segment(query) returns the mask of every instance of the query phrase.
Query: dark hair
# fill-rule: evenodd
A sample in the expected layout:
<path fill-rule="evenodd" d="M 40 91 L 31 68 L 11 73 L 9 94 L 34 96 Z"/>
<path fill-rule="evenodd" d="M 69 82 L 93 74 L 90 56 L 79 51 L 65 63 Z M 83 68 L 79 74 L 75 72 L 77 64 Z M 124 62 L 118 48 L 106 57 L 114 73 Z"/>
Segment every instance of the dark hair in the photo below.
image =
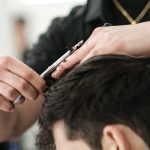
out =
<path fill-rule="evenodd" d="M 125 56 L 113 55 L 108 56 L 100 56 L 94 57 L 82 64 L 78 66 L 74 69 L 61 80 L 57 83 L 48 91 L 46 100 L 43 105 L 40 115 L 39 124 L 40 122 L 40 132 L 38 137 L 37 142 L 40 148 L 46 150 L 46 148 L 55 148 L 52 134 L 50 134 L 51 128 L 56 121 L 63 120 L 66 126 L 68 139 L 73 140 L 78 138 L 82 138 L 86 143 L 94 149 L 97 150 L 101 149 L 100 140 L 102 137 L 102 133 L 103 129 L 106 125 L 115 124 L 123 124 L 128 126 L 136 133 L 150 146 L 150 76 L 150 58 L 134 58 Z"/>

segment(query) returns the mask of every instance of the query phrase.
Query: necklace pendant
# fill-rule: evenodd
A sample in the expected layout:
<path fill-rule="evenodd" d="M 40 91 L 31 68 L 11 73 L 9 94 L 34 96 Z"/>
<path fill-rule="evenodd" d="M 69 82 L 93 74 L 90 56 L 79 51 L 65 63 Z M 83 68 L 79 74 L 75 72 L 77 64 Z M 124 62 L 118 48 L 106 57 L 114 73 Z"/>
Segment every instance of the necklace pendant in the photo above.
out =
<path fill-rule="evenodd" d="M 136 21 L 131 21 L 133 22 L 130 24 L 134 25 L 138 23 Z"/>
<path fill-rule="evenodd" d="M 130 15 L 120 3 L 119 1 L 121 0 L 112 0 L 114 4 L 124 17 L 133 25 L 134 25 L 140 22 L 145 15 L 150 9 L 150 0 L 147 0 L 148 2 L 138 16 L 134 19 L 130 16 Z"/>

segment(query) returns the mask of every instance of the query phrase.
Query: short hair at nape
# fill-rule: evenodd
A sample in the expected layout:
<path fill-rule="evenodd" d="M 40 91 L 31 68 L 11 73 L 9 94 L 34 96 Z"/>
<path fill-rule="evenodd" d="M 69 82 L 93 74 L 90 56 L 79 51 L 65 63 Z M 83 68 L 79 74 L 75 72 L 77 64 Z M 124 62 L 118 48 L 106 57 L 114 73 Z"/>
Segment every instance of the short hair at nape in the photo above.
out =
<path fill-rule="evenodd" d="M 76 139 L 81 138 L 90 146 L 94 149 L 97 150 L 101 149 L 100 139 L 102 138 L 102 131 L 106 125 L 117 124 L 123 124 L 128 126 L 136 133 L 150 146 L 150 118 L 149 120 L 150 112 L 150 58 L 134 58 L 126 56 L 118 55 L 106 55 L 104 56 L 97 56 L 92 58 L 81 64 L 76 67 L 59 81 L 48 91 L 46 99 L 41 110 L 39 124 L 40 122 L 40 131 L 37 142 L 40 146 L 41 149 L 46 149 L 45 146 L 50 145 L 54 148 L 54 142 L 51 134 L 49 136 L 51 128 L 56 121 L 63 120 L 66 126 L 68 139 L 72 140 Z"/>

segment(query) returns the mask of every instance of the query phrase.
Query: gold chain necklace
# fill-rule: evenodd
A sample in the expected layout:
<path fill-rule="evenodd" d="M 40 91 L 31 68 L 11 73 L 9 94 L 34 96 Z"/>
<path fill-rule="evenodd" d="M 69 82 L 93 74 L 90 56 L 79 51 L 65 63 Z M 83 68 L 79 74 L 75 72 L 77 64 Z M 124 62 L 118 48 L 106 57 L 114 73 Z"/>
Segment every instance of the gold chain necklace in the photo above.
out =
<path fill-rule="evenodd" d="M 113 2 L 118 9 L 127 20 L 132 24 L 136 24 L 140 22 L 142 18 L 143 18 L 150 8 L 150 0 L 148 2 L 144 8 L 138 16 L 134 19 L 129 15 L 129 14 L 118 1 L 119 0 L 113 0 Z"/>

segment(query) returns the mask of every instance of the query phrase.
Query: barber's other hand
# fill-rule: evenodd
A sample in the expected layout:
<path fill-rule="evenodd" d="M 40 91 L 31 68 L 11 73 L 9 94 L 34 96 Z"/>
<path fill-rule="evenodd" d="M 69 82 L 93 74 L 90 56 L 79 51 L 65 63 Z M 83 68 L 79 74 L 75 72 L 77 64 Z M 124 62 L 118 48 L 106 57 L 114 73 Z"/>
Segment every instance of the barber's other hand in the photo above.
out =
<path fill-rule="evenodd" d="M 8 56 L 0 56 L 0 110 L 2 110 L 8 112 L 13 111 L 14 109 L 14 105 L 10 102 L 13 102 L 20 94 L 24 96 L 25 99 L 31 100 L 35 100 L 43 90 L 45 87 L 45 81 L 35 72 L 30 68 L 18 60 L 12 57 Z M 22 102 L 24 101 L 23 99 Z"/>
<path fill-rule="evenodd" d="M 52 75 L 53 78 L 60 78 L 60 77 L 65 71 L 69 70 L 77 64 L 82 62 L 89 58 L 97 55 L 112 54 L 123 54 L 133 56 L 145 56 L 150 55 L 150 22 L 144 22 L 146 23 L 142 23 L 135 25 L 130 25 L 116 26 L 102 27 L 96 28 L 92 34 L 82 47 L 78 50 L 66 60 L 66 62 L 61 63 L 56 70 Z"/>

